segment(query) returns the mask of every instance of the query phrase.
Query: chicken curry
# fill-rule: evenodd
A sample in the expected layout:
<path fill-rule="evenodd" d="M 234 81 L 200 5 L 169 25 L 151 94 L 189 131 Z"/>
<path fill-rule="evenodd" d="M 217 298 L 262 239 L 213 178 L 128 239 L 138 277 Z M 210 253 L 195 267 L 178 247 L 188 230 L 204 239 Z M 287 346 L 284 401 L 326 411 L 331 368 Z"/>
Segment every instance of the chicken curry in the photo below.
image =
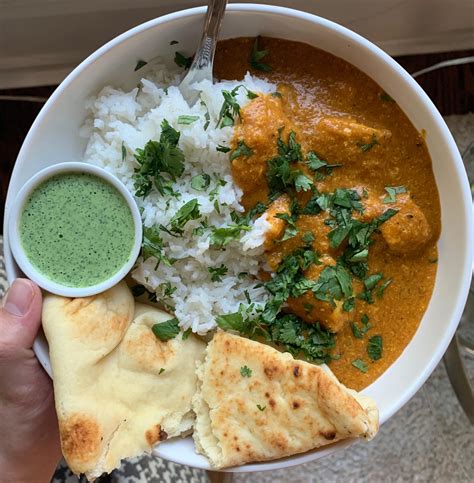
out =
<path fill-rule="evenodd" d="M 221 42 L 217 48 L 215 72 L 219 79 L 241 79 L 249 69 L 253 75 L 263 77 L 277 86 L 275 93 L 257 96 L 243 108 L 235 130 L 231 160 L 233 178 L 243 191 L 242 203 L 248 211 L 263 205 L 270 226 L 266 235 L 265 252 L 269 273 L 262 273 L 262 280 L 271 280 L 269 288 L 282 311 L 297 317 L 309 324 L 317 324 L 334 335 L 335 344 L 331 352 L 330 367 L 343 384 L 358 390 L 375 380 L 396 360 L 414 335 L 431 297 L 437 269 L 437 242 L 440 232 L 440 205 L 430 157 L 422 135 L 413 126 L 394 100 L 366 75 L 344 60 L 305 44 L 273 38 L 240 38 Z"/>

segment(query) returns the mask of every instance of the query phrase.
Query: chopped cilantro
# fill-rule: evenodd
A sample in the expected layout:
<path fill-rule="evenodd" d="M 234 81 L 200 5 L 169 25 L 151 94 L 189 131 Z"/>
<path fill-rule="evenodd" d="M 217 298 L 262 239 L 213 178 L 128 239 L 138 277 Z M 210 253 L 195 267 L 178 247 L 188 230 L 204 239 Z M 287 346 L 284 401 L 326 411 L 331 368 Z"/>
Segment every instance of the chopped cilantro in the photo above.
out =
<path fill-rule="evenodd" d="M 283 236 L 280 241 L 285 241 L 296 236 L 298 230 L 295 224 L 295 219 L 294 215 L 291 216 L 287 213 L 276 213 L 275 218 L 281 219 L 287 222 L 288 226 L 287 226 L 283 235 Z"/>
<path fill-rule="evenodd" d="M 251 100 L 257 98 L 258 96 L 257 94 L 253 92 L 246 88 L 245 87 L 247 94 L 247 98 Z"/>
<path fill-rule="evenodd" d="M 211 179 L 209 175 L 204 173 L 199 175 L 194 176 L 191 180 L 191 187 L 197 191 L 205 191 L 209 187 Z"/>
<path fill-rule="evenodd" d="M 378 283 L 379 281 L 383 279 L 383 274 L 381 273 L 377 273 L 371 275 L 364 279 L 364 285 L 367 291 L 368 290 L 373 290 Z"/>
<path fill-rule="evenodd" d="M 226 330 L 230 330 L 238 332 L 244 335 L 251 336 L 259 329 L 259 324 L 250 319 L 249 313 L 253 307 L 251 304 L 247 309 L 241 304 L 238 311 L 234 313 L 226 314 L 217 316 L 215 320 L 219 328 Z"/>
<path fill-rule="evenodd" d="M 307 153 L 306 159 L 306 163 L 311 170 L 315 171 L 325 166 L 327 166 L 327 162 L 323 160 L 320 159 L 315 152 L 311 151 Z"/>
<path fill-rule="evenodd" d="M 314 234 L 311 232 L 305 232 L 302 237 L 303 242 L 307 245 L 311 245 L 315 238 Z"/>
<path fill-rule="evenodd" d="M 261 410 L 262 412 L 266 409 L 266 405 L 264 406 L 260 406 L 262 405 L 258 404 L 256 405 L 260 412 Z"/>
<path fill-rule="evenodd" d="M 242 231 L 250 231 L 250 227 L 243 225 L 230 225 L 232 226 L 218 228 L 214 228 L 211 233 L 210 241 L 212 246 L 219 247 L 224 247 L 230 243 L 230 242 L 239 238 Z"/>
<path fill-rule="evenodd" d="M 248 378 L 252 376 L 252 370 L 248 367 L 245 365 L 240 368 L 240 373 L 242 377 L 248 377 Z"/>
<path fill-rule="evenodd" d="M 362 326 L 360 328 L 354 323 L 355 322 L 351 323 L 351 326 L 354 337 L 359 338 L 357 339 L 362 339 L 370 328 L 372 328 L 372 325 L 370 324 L 368 316 L 364 314 L 361 319 Z"/>
<path fill-rule="evenodd" d="M 152 327 L 153 334 L 162 341 L 167 341 L 177 336 L 180 332 L 178 319 L 173 318 L 169 320 L 161 323 L 154 324 Z"/>
<path fill-rule="evenodd" d="M 307 360 L 319 364 L 326 363 L 334 358 L 330 352 L 335 346 L 335 342 L 334 335 L 326 330 L 321 328 L 318 323 L 314 324 L 307 324 L 298 317 L 292 314 L 279 314 L 273 323 L 268 326 L 270 334 L 269 342 L 271 341 L 296 357 L 300 355 L 304 356 Z"/>
<path fill-rule="evenodd" d="M 383 343 L 382 336 L 378 335 L 375 335 L 369 339 L 367 347 L 367 352 L 370 358 L 375 361 L 380 359 L 382 357 L 383 347 Z"/>
<path fill-rule="evenodd" d="M 363 143 L 361 142 L 357 143 L 357 146 L 359 146 L 363 152 L 367 152 L 373 148 L 374 146 L 379 144 L 378 140 L 376 138 L 374 134 L 372 141 L 371 141 L 368 143 Z"/>
<path fill-rule="evenodd" d="M 206 131 L 209 126 L 210 122 L 210 114 L 206 104 L 202 99 L 199 104 L 206 108 L 205 118 L 205 122 L 206 121 L 203 127 L 204 130 Z"/>
<path fill-rule="evenodd" d="M 390 102 L 394 103 L 395 101 L 390 95 L 385 92 L 381 92 L 379 96 L 380 100 L 384 101 L 385 102 Z"/>
<path fill-rule="evenodd" d="M 230 157 L 230 161 L 232 161 L 238 157 L 241 156 L 249 157 L 253 154 L 253 150 L 249 147 L 246 144 L 243 140 L 239 140 L 237 143 L 237 147 L 231 152 Z"/>
<path fill-rule="evenodd" d="M 330 302 L 334 307 L 335 303 L 335 300 L 340 300 L 351 297 L 353 293 L 352 280 L 350 274 L 342 264 L 339 263 L 334 266 L 326 266 L 321 273 L 318 280 L 313 286 L 312 290 L 316 298 L 323 301 Z"/>
<path fill-rule="evenodd" d="M 261 37 L 257 36 L 254 42 L 250 56 L 249 61 L 251 67 L 256 70 L 265 72 L 269 72 L 273 69 L 269 65 L 260 61 L 268 54 L 268 50 L 259 50 L 259 43 Z"/>
<path fill-rule="evenodd" d="M 236 86 L 232 91 L 222 90 L 222 96 L 224 97 L 224 101 L 220 111 L 219 116 L 217 123 L 217 127 L 233 126 L 235 121 L 236 116 L 240 118 L 240 106 L 236 100 L 237 92 L 241 86 Z"/>
<path fill-rule="evenodd" d="M 184 155 L 182 151 L 178 146 L 180 133 L 170 126 L 167 120 L 163 120 L 161 127 L 162 130 L 159 141 L 149 140 L 143 149 L 137 149 L 135 157 L 139 165 L 135 170 L 133 177 L 135 191 L 135 195 L 139 197 L 144 197 L 149 194 L 153 186 L 163 195 L 172 193 L 171 184 L 184 172 Z"/>
<path fill-rule="evenodd" d="M 359 370 L 364 373 L 367 373 L 368 369 L 367 365 L 366 364 L 363 360 L 359 359 L 356 359 L 352 361 L 352 365 Z"/>
<path fill-rule="evenodd" d="M 170 226 L 171 224 L 170 232 L 178 234 L 182 234 L 184 230 L 184 226 L 188 223 L 188 221 L 194 220 L 200 217 L 199 204 L 197 199 L 192 199 L 183 205 L 170 220 Z"/>
<path fill-rule="evenodd" d="M 175 53 L 174 62 L 180 67 L 187 69 L 191 66 L 193 58 L 193 56 L 187 57 L 181 53 L 177 51 Z"/>
<path fill-rule="evenodd" d="M 180 115 L 177 120 L 177 124 L 188 125 L 193 123 L 198 120 L 199 120 L 200 116 L 194 115 Z"/>
<path fill-rule="evenodd" d="M 313 180 L 309 178 L 300 171 L 295 171 L 293 172 L 294 178 L 294 185 L 297 192 L 306 191 L 310 189 L 313 184 Z"/>
<path fill-rule="evenodd" d="M 406 193 L 407 191 L 405 187 L 403 186 L 396 186 L 394 187 L 386 187 L 384 188 L 388 195 L 383 199 L 383 203 L 388 204 L 395 203 L 396 201 L 396 196 L 397 194 Z"/>
<path fill-rule="evenodd" d="M 224 153 L 228 153 L 231 149 L 228 147 L 222 145 L 218 145 L 217 144 L 216 151 Z"/>
<path fill-rule="evenodd" d="M 387 287 L 391 284 L 393 280 L 392 279 L 388 279 L 377 289 L 376 294 L 378 298 L 382 298 L 383 295 Z"/>
<path fill-rule="evenodd" d="M 123 141 L 122 140 L 121 151 L 122 161 L 125 161 L 127 153 L 125 146 Z"/>
<path fill-rule="evenodd" d="M 182 336 L 182 340 L 187 340 L 191 334 L 192 332 L 191 326 L 190 328 L 189 328 L 185 331 L 184 331 Z"/>
<path fill-rule="evenodd" d="M 162 262 L 169 266 L 176 261 L 169 258 L 164 254 L 163 243 L 158 230 L 156 226 L 151 227 L 144 227 L 143 230 L 142 253 L 143 259 L 146 260 L 151 257 L 155 257 L 157 261 L 156 267 L 158 267 L 159 263 Z"/>
<path fill-rule="evenodd" d="M 228 271 L 228 268 L 223 264 L 222 264 L 218 267 L 209 267 L 208 270 L 211 275 L 211 281 L 216 282 L 220 282 L 222 281 L 221 277 L 225 275 Z"/>
<path fill-rule="evenodd" d="M 277 91 L 273 92 L 271 94 L 272 97 L 282 98 L 283 97 L 281 93 Z"/>
<path fill-rule="evenodd" d="M 146 65 L 147 65 L 147 62 L 143 60 L 138 60 L 136 65 L 134 69 L 134 71 L 137 71 Z"/>
<path fill-rule="evenodd" d="M 281 137 L 281 128 L 279 131 L 279 137 L 277 141 L 278 152 L 278 156 L 268 160 L 268 165 L 267 178 L 270 191 L 270 198 L 274 199 L 289 188 L 293 188 L 297 191 L 307 191 L 312 187 L 313 183 L 312 179 L 308 178 L 301 170 L 293 169 L 294 163 L 302 160 L 301 146 L 296 140 L 296 133 L 292 130 L 288 137 L 288 141 L 286 144 Z"/>
<path fill-rule="evenodd" d="M 160 287 L 164 296 L 167 297 L 171 297 L 173 293 L 177 290 L 177 287 L 174 286 L 170 283 L 172 282 L 167 281 L 167 282 L 160 284 Z"/>
<path fill-rule="evenodd" d="M 161 375 L 164 371 L 165 373 L 165 369 L 164 368 L 160 368 L 158 375 Z"/>

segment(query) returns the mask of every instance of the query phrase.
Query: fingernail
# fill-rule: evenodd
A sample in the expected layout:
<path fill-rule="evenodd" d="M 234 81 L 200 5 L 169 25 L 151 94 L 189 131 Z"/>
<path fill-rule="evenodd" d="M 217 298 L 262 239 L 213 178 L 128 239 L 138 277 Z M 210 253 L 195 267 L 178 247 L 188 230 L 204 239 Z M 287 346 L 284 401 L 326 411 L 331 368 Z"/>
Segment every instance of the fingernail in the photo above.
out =
<path fill-rule="evenodd" d="M 34 295 L 33 287 L 29 281 L 22 279 L 16 279 L 8 291 L 4 301 L 3 307 L 5 311 L 14 316 L 20 317 L 25 315 L 29 311 Z"/>

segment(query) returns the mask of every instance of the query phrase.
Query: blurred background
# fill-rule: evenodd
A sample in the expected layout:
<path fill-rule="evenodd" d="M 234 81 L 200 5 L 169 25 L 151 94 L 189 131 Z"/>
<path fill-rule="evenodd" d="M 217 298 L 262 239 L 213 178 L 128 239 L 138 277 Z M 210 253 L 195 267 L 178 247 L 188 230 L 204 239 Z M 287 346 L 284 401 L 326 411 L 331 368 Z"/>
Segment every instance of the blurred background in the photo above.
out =
<path fill-rule="evenodd" d="M 0 0 L 0 229 L 3 224 L 3 206 L 13 165 L 24 138 L 43 104 L 66 75 L 93 51 L 125 30 L 166 13 L 202 5 L 205 0 Z M 286 471 L 237 476 L 234 481 L 242 483 L 356 481 L 412 481 L 461 482 L 474 481 L 474 430 L 456 395 L 452 384 L 463 399 L 456 379 L 462 363 L 472 378 L 474 374 L 474 303 L 464 316 L 458 336 L 461 343 L 452 348 L 447 361 L 441 363 L 417 395 L 382 428 L 376 445 L 355 444 L 340 454 Z M 367 38 L 389 53 L 411 74 L 441 62 L 470 58 L 472 62 L 450 65 L 421 74 L 415 78 L 431 98 L 444 117 L 472 174 L 474 175 L 474 50 L 474 0 L 268 0 L 264 3 L 286 6 L 316 14 L 342 24 Z M 130 482 L 207 482 L 209 477 L 204 472 L 166 462 L 156 458 L 145 457 L 124 464 L 121 469 L 102 481 Z M 63 465 L 56 474 L 55 482 L 78 482 Z M 6 287 L 2 262 L 2 240 L 0 231 L 0 296 Z M 465 383 L 461 390 L 472 400 L 472 390 Z M 472 419 L 474 405 L 469 410 Z M 265 36 L 265 24 L 261 33 Z"/>

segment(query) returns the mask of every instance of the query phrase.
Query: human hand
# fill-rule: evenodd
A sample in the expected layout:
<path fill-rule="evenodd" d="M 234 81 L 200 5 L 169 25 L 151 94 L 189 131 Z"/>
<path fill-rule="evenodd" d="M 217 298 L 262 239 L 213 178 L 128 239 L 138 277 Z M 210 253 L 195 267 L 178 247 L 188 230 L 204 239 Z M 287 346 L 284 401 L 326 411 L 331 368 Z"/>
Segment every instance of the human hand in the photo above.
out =
<path fill-rule="evenodd" d="M 16 279 L 4 299 L 0 311 L 0 482 L 17 483 L 37 483 L 50 482 L 56 466 L 61 456 L 58 427 L 54 404 L 53 390 L 51 381 L 40 365 L 31 348 L 41 323 L 42 294 L 39 288 L 31 281 L 24 279 Z"/>

